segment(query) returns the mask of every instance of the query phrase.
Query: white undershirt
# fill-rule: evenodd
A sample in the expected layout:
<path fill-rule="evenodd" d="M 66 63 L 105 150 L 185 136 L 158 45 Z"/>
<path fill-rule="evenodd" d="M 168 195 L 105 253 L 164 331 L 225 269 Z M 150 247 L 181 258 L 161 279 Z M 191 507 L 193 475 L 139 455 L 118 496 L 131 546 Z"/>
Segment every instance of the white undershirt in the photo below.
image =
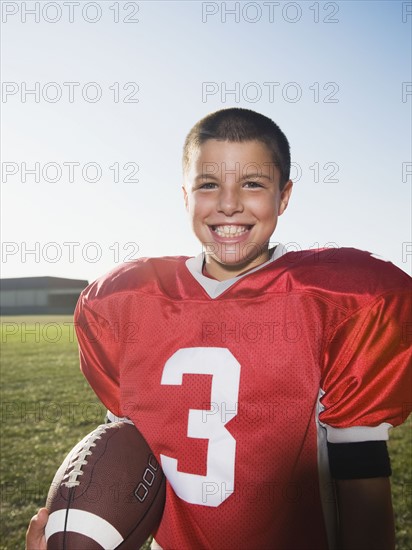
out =
<path fill-rule="evenodd" d="M 215 298 L 219 296 L 233 284 L 243 277 L 244 277 L 260 269 L 283 256 L 287 251 L 283 244 L 279 243 L 273 250 L 269 260 L 253 269 L 245 273 L 223 281 L 219 281 L 205 276 L 202 272 L 205 253 L 202 253 L 195 257 L 189 258 L 186 262 L 186 266 L 189 271 L 211 298 Z"/>

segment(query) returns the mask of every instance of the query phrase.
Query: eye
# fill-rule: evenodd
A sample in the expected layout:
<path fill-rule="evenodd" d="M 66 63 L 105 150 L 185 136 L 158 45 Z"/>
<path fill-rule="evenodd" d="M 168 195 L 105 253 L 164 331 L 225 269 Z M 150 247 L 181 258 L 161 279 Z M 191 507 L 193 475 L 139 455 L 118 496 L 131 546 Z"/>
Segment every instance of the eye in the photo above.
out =
<path fill-rule="evenodd" d="M 217 185 L 216 183 L 212 182 L 207 182 L 199 184 L 198 189 L 214 189 Z"/>
<path fill-rule="evenodd" d="M 252 188 L 259 188 L 263 187 L 263 185 L 255 181 L 248 181 L 243 184 L 247 187 Z"/>

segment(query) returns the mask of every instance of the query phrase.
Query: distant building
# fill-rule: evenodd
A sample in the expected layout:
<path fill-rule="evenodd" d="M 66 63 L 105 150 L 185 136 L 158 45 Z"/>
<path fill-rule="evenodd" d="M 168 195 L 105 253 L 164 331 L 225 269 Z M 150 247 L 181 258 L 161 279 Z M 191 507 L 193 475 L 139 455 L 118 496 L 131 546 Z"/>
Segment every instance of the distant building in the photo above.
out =
<path fill-rule="evenodd" d="M 0 280 L 0 315 L 52 314 L 73 314 L 77 301 L 82 290 L 88 285 L 88 281 L 82 280 L 45 276 L 43 277 L 9 278 Z"/>

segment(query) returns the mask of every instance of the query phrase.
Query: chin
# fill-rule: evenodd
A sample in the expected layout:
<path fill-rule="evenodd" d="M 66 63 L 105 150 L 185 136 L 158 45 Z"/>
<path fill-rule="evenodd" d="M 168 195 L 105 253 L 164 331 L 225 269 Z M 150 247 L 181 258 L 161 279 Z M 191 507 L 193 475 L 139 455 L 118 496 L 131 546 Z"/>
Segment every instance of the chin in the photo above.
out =
<path fill-rule="evenodd" d="M 260 254 L 253 254 L 244 256 L 240 253 L 242 252 L 236 253 L 233 251 L 228 250 L 226 254 L 215 254 L 211 253 L 210 256 L 214 261 L 222 265 L 229 267 L 240 267 L 238 268 L 246 267 L 250 264 L 257 262 L 257 264 L 262 263 L 267 260 L 266 256 L 268 255 L 265 249 L 266 254 L 261 253 L 263 252 L 262 250 Z M 263 256 L 265 257 L 259 262 L 258 258 L 262 257 Z"/>

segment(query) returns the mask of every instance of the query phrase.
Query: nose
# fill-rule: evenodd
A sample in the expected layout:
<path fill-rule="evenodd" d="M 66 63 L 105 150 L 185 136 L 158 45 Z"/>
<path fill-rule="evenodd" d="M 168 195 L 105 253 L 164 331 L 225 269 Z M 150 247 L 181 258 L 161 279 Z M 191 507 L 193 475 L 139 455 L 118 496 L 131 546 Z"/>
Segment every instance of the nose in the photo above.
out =
<path fill-rule="evenodd" d="M 240 195 L 237 189 L 226 188 L 221 190 L 219 197 L 217 208 L 219 212 L 221 212 L 229 216 L 235 213 L 243 211 L 243 206 Z"/>

